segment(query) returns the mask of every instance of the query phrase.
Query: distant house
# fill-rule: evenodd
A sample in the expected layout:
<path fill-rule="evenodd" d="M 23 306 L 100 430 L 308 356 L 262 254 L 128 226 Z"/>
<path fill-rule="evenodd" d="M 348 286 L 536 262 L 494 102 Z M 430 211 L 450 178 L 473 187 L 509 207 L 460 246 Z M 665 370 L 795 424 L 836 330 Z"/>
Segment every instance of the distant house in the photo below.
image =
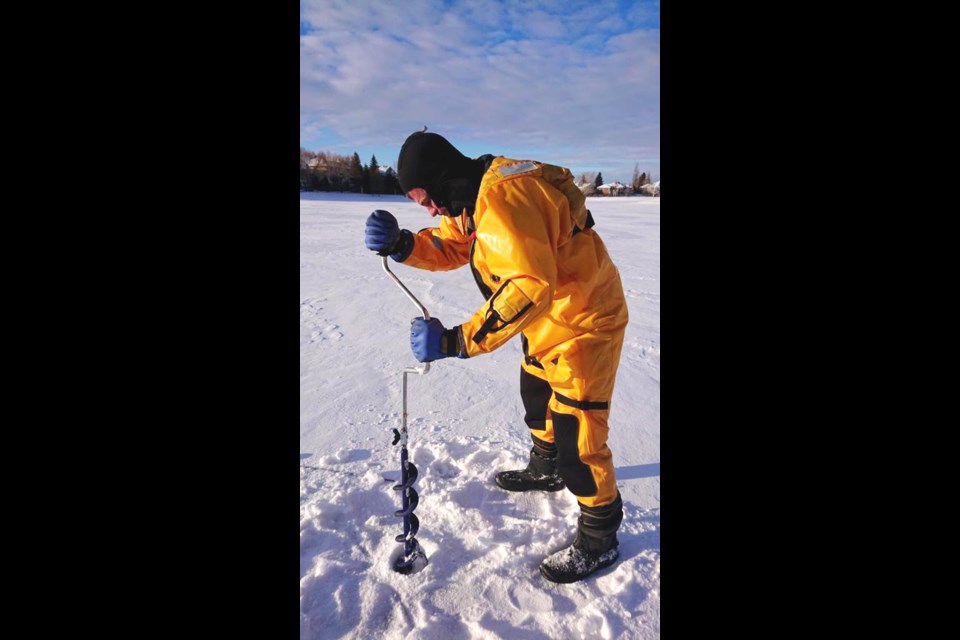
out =
<path fill-rule="evenodd" d="M 625 185 L 619 182 L 615 182 L 613 183 L 603 184 L 598 187 L 599 192 L 603 195 L 608 196 L 619 196 L 632 194 L 633 190 L 629 185 Z"/>
<path fill-rule="evenodd" d="M 309 160 L 307 164 L 309 169 L 316 171 L 325 172 L 328 168 L 328 164 L 324 158 L 316 157 Z"/>
<path fill-rule="evenodd" d="M 657 182 L 650 184 L 646 184 L 641 186 L 639 191 L 641 195 L 659 197 L 660 195 L 660 181 L 658 180 Z"/>

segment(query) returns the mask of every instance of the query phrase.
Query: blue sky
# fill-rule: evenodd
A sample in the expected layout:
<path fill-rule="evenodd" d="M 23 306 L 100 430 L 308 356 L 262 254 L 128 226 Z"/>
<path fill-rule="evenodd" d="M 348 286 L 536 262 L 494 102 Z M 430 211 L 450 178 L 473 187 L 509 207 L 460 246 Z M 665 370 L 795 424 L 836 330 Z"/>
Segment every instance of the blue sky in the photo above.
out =
<path fill-rule="evenodd" d="M 576 175 L 601 171 L 606 182 L 631 180 L 634 165 L 660 179 L 660 0 L 628 2 L 612 0 L 453 0 L 300 0 L 300 145 L 312 151 L 330 151 L 345 155 L 357 152 L 365 165 L 375 155 L 380 166 L 395 166 L 398 150 L 408 134 L 424 127 L 445 137 L 471 158 L 486 153 L 567 166 Z"/>

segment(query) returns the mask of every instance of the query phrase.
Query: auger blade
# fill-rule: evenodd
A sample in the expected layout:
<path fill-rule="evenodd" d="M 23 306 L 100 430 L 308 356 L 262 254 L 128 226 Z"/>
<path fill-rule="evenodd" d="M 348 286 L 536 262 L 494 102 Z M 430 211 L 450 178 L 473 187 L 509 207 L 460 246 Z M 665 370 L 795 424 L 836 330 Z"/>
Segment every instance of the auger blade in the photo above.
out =
<path fill-rule="evenodd" d="M 428 565 L 428 557 L 419 542 L 412 538 L 409 544 L 412 548 L 408 554 L 405 550 L 400 550 L 393 564 L 393 570 L 402 574 L 412 574 L 420 571 Z"/>

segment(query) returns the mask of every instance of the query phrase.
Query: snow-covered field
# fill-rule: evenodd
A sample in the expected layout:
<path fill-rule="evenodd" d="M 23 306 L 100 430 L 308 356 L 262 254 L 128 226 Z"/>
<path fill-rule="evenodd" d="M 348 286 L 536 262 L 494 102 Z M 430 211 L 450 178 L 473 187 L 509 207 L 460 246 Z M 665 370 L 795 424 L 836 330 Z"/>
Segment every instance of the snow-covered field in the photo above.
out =
<path fill-rule="evenodd" d="M 381 259 L 363 247 L 364 221 L 375 208 L 390 210 L 404 228 L 415 230 L 436 224 L 421 207 L 402 197 L 301 193 L 300 206 L 300 639 L 492 639 L 529 640 L 660 638 L 660 198 L 588 198 L 597 227 L 619 269 L 631 313 L 610 418 L 610 438 L 625 515 L 619 534 L 621 560 L 578 584 L 556 585 L 542 579 L 537 568 L 544 556 L 572 543 L 579 509 L 570 492 L 514 494 L 500 490 L 492 481 L 496 471 L 525 466 L 531 444 L 519 395 L 520 339 L 491 354 L 467 360 L 446 359 L 433 363 L 428 375 L 408 375 L 410 454 L 419 469 L 419 540 L 430 558 L 427 568 L 408 577 L 391 571 L 390 556 L 402 545 L 393 540 L 402 530 L 398 494 L 391 488 L 399 478 L 399 447 L 391 446 L 392 430 L 401 426 L 401 370 L 417 364 L 409 348 L 409 322 L 419 311 L 381 269 Z M 391 269 L 447 328 L 464 321 L 484 302 L 468 267 L 448 272 L 421 271 L 390 261 Z"/>

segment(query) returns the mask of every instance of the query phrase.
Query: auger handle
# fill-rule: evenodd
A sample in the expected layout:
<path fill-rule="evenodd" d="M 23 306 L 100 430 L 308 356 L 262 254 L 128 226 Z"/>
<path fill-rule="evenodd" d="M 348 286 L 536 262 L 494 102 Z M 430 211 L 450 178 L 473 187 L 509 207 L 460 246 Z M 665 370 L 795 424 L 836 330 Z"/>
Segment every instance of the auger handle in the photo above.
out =
<path fill-rule="evenodd" d="M 384 270 L 388 275 L 401 289 L 405 294 L 417 307 L 425 320 L 430 320 L 430 316 L 428 311 L 424 305 L 420 302 L 390 269 L 388 265 L 388 256 L 382 256 L 382 265 Z M 430 363 L 423 363 L 422 367 L 405 369 L 404 372 L 408 372 L 417 373 L 421 375 L 426 374 L 430 369 Z"/>

